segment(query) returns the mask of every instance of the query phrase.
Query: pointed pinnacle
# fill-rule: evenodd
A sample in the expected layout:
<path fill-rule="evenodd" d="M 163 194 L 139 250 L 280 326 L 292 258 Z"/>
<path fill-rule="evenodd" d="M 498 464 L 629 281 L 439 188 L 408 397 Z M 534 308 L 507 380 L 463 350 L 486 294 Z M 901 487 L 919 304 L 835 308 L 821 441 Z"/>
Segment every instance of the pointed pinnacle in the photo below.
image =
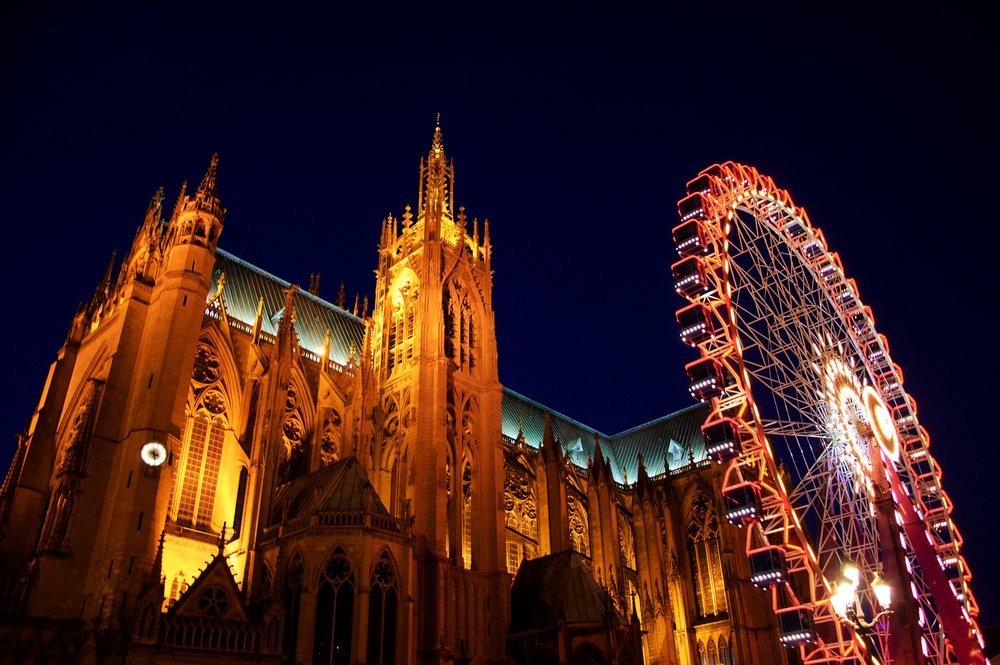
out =
<path fill-rule="evenodd" d="M 207 200 L 210 198 L 217 198 L 217 185 L 216 181 L 218 160 L 218 153 L 214 153 L 211 159 L 209 167 L 199 186 L 197 193 L 198 197 Z"/>

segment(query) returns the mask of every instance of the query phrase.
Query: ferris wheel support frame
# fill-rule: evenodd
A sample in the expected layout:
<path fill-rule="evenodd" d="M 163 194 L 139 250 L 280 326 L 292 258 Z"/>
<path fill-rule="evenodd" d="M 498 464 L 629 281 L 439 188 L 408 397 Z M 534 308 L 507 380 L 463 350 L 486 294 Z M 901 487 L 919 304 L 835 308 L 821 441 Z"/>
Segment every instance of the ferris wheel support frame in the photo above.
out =
<path fill-rule="evenodd" d="M 770 582 L 772 605 L 782 625 L 802 625 L 800 633 L 791 632 L 804 663 L 851 662 L 867 658 L 866 638 L 850 625 L 844 626 L 828 601 L 833 591 L 790 497 L 751 390 L 751 373 L 746 366 L 730 278 L 729 236 L 734 217 L 740 210 L 753 215 L 808 268 L 830 303 L 834 303 L 855 348 L 863 358 L 883 419 L 875 426 L 891 429 L 892 449 L 872 445 L 872 506 L 884 514 L 879 523 L 886 570 L 898 590 L 912 591 L 911 610 L 905 610 L 909 595 L 896 601 L 903 614 L 918 614 L 922 625 L 926 619 L 924 608 L 933 608 L 948 644 L 928 644 L 912 616 L 891 617 L 892 650 L 900 664 L 925 656 L 933 662 L 946 662 L 950 651 L 964 663 L 985 663 L 974 618 L 977 608 L 968 588 L 969 574 L 959 550 L 962 540 L 950 519 L 950 502 L 940 486 L 940 472 L 928 451 L 929 438 L 916 421 L 916 403 L 902 390 L 902 374 L 889 358 L 887 340 L 875 332 L 871 310 L 861 304 L 854 281 L 845 279 L 837 254 L 828 253 L 821 230 L 812 227 L 804 210 L 795 207 L 788 193 L 752 168 L 730 162 L 708 168 L 688 184 L 688 196 L 678 204 L 682 224 L 674 229 L 675 244 L 682 259 L 673 266 L 676 290 L 692 304 L 677 313 L 683 341 L 699 349 L 702 358 L 687 365 L 693 396 L 713 404 L 704 427 L 726 432 L 730 449 L 716 454 L 729 462 L 723 480 L 723 493 L 746 498 L 736 519 L 747 527 L 746 552 L 750 556 L 778 548 L 786 569 Z M 681 314 L 692 311 L 698 325 L 685 328 Z M 907 569 L 918 564 L 920 587 L 908 578 Z M 946 564 L 956 573 L 957 583 L 944 573 Z"/>

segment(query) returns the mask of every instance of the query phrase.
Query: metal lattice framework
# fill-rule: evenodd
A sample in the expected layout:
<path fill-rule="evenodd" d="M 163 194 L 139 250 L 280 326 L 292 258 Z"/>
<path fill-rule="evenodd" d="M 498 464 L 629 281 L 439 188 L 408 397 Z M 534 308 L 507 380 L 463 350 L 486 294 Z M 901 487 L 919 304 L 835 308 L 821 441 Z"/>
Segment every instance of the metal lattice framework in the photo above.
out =
<path fill-rule="evenodd" d="M 961 553 L 961 538 L 950 517 L 951 505 L 940 483 L 940 473 L 928 449 L 929 437 L 918 421 L 915 401 L 904 391 L 902 373 L 891 361 L 887 340 L 876 332 L 871 310 L 862 304 L 855 282 L 845 277 L 838 255 L 829 251 L 822 233 L 774 182 L 751 167 L 730 163 L 707 169 L 688 184 L 688 196 L 678 203 L 682 223 L 672 233 L 680 259 L 672 267 L 677 292 L 690 302 L 677 313 L 683 341 L 699 350 L 701 358 L 687 365 L 691 395 L 714 406 L 703 427 L 709 457 L 726 464 L 722 497 L 728 521 L 746 528 L 746 546 L 755 585 L 769 588 L 784 645 L 797 647 L 805 663 L 875 661 L 984 662 L 969 572 Z M 871 629 L 856 629 L 836 616 L 830 601 L 843 559 L 856 561 L 866 581 L 875 571 L 884 574 L 894 589 L 894 614 Z M 861 585 L 858 608 L 863 613 L 876 607 L 871 588 Z"/>

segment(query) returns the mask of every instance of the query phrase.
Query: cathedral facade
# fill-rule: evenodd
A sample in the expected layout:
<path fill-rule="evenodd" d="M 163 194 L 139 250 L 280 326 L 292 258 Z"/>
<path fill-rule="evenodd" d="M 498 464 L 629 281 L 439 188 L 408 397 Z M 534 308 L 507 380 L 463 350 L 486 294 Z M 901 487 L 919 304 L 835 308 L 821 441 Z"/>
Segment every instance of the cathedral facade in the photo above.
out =
<path fill-rule="evenodd" d="M 215 661 L 222 663 L 628 663 L 737 664 L 785 662 L 768 596 L 752 586 L 742 532 L 721 518 L 718 472 L 706 457 L 701 405 L 608 437 L 501 385 L 493 317 L 490 229 L 454 206 L 454 170 L 437 127 L 430 152 L 421 163 L 418 205 L 382 222 L 372 313 L 325 301 L 218 248 L 226 214 L 216 187 L 216 158 L 194 192 L 181 191 L 171 211 L 158 191 L 117 274 L 111 269 L 73 318 L 0 492 L 0 662 L 161 663 Z"/>

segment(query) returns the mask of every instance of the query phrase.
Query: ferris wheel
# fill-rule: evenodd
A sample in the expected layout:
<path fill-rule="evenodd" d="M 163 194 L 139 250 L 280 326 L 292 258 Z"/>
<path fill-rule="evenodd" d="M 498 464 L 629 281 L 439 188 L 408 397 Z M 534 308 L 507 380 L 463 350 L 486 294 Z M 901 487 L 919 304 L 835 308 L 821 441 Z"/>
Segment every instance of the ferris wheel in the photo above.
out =
<path fill-rule="evenodd" d="M 672 230 L 679 259 L 672 267 L 676 291 L 690 302 L 677 312 L 681 341 L 699 350 L 700 357 L 686 366 L 692 396 L 713 406 L 702 428 L 709 458 L 726 465 L 721 500 L 728 522 L 744 528 L 753 584 L 770 591 L 783 645 L 799 649 L 802 662 L 983 663 L 982 642 L 961 543 L 925 430 L 918 424 L 916 402 L 904 391 L 902 370 L 891 361 L 887 339 L 876 332 L 871 309 L 863 305 L 854 281 L 845 277 L 838 255 L 829 251 L 823 235 L 785 191 L 750 167 L 730 162 L 708 168 L 686 186 L 688 195 L 677 204 L 682 222 Z"/>

